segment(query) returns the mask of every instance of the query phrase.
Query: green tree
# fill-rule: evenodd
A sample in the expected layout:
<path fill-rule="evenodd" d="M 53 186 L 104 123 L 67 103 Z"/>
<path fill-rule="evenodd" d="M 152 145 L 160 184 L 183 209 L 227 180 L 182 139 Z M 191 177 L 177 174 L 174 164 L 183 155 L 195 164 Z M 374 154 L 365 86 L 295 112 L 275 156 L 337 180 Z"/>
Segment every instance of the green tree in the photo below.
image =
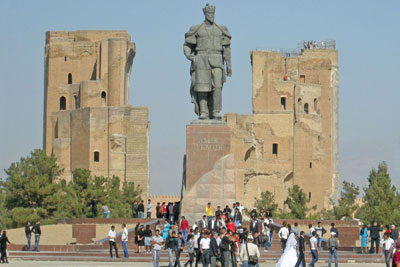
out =
<path fill-rule="evenodd" d="M 310 201 L 311 200 L 307 199 L 306 195 L 303 191 L 298 185 L 294 185 L 291 189 L 290 187 L 288 191 L 288 196 L 287 198 L 284 202 L 288 207 L 290 211 L 285 217 L 283 213 L 282 215 L 283 217 L 290 218 L 302 219 L 306 218 L 307 212 L 311 210 L 315 210 L 316 206 L 311 207 L 313 208 L 308 208 L 307 205 Z"/>
<path fill-rule="evenodd" d="M 387 163 L 383 162 L 379 164 L 377 169 L 373 168 L 370 173 L 368 179 L 368 186 L 364 188 L 365 194 L 363 200 L 364 205 L 360 208 L 356 214 L 356 217 L 360 219 L 367 224 L 374 221 L 384 224 L 400 223 L 400 213 L 399 209 L 400 205 L 399 196 L 395 186 L 391 184 L 391 180 L 388 171 Z"/>
<path fill-rule="evenodd" d="M 333 217 L 338 220 L 345 219 L 353 219 L 353 215 L 355 211 L 356 211 L 358 207 L 355 203 L 355 201 L 360 192 L 359 187 L 354 184 L 355 183 L 350 183 L 346 181 L 343 181 L 343 187 L 341 193 L 341 198 L 339 199 L 337 204 L 333 206 L 332 213 L 333 213 Z"/>
<path fill-rule="evenodd" d="M 275 214 L 276 210 L 277 212 L 278 204 L 275 203 L 274 199 L 274 195 L 273 193 L 269 191 L 264 191 L 266 192 L 262 192 L 261 195 L 260 199 L 254 198 L 255 200 L 254 206 L 258 209 L 257 210 L 263 209 L 266 210 L 270 210 L 272 214 Z"/>

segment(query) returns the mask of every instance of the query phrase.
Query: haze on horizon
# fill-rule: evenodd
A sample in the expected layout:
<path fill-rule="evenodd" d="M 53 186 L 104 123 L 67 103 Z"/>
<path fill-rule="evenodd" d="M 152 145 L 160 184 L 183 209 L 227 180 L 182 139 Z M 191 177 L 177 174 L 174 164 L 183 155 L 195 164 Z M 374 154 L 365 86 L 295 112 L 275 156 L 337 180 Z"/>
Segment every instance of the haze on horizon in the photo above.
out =
<path fill-rule="evenodd" d="M 43 56 L 46 31 L 101 30 L 126 29 L 138 47 L 132 70 L 130 103 L 135 106 L 149 106 L 150 124 L 150 194 L 178 194 L 181 188 L 182 162 L 185 151 L 186 124 L 195 118 L 189 94 L 189 63 L 183 55 L 184 34 L 192 24 L 201 23 L 204 18 L 202 9 L 207 1 L 104 1 L 71 1 L 67 2 L 6 0 L 0 2 L 1 17 L 0 70 L 1 91 L 0 104 L 0 170 L 8 168 L 10 164 L 29 154 L 34 148 L 42 148 L 43 122 L 43 64 Z M 224 86 L 223 97 L 223 113 L 251 114 L 252 110 L 251 95 L 252 91 L 250 50 L 266 48 L 294 49 L 304 40 L 335 40 L 339 54 L 340 85 L 339 90 L 339 165 L 340 181 L 347 180 L 362 186 L 366 185 L 369 171 L 381 161 L 387 161 L 394 186 L 400 183 L 400 120 L 397 108 L 400 97 L 400 88 L 398 84 L 400 51 L 400 35 L 396 33 L 400 24 L 400 2 L 393 0 L 384 2 L 348 1 L 298 1 L 270 2 L 258 0 L 247 4 L 240 1 L 208 1 L 216 7 L 216 22 L 228 26 L 232 35 L 232 62 L 233 74 Z M 5 173 L 1 170 L 0 177 L 5 178 Z"/>

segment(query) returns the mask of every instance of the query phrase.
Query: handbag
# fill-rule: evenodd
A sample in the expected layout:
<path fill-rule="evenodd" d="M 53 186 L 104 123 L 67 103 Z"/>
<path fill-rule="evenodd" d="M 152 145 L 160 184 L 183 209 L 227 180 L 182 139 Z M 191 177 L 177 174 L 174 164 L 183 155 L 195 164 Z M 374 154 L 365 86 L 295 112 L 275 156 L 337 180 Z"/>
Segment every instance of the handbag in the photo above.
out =
<path fill-rule="evenodd" d="M 256 265 L 258 263 L 258 259 L 257 255 L 255 255 L 249 256 L 248 247 L 247 241 L 246 243 L 246 250 L 248 258 L 248 263 L 251 264 Z"/>

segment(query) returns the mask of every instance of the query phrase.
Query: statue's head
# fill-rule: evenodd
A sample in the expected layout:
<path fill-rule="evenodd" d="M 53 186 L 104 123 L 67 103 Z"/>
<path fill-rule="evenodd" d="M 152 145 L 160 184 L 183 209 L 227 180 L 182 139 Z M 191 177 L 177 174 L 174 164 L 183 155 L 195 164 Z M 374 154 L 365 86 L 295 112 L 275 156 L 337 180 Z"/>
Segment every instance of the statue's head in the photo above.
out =
<path fill-rule="evenodd" d="M 214 23 L 215 13 L 215 6 L 211 5 L 207 3 L 205 7 L 203 8 L 203 12 L 205 16 L 205 18 L 208 22 L 213 23 Z"/>

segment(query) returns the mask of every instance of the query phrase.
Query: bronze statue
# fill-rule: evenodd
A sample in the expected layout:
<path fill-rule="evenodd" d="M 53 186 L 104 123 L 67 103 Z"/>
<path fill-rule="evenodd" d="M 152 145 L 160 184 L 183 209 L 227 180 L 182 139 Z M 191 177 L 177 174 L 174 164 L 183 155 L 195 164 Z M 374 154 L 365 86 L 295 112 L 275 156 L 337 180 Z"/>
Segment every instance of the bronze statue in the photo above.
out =
<path fill-rule="evenodd" d="M 191 61 L 190 73 L 191 75 L 191 86 L 190 91 L 192 102 L 195 106 L 195 112 L 201 120 L 210 119 L 221 120 L 220 114 L 222 106 L 222 90 L 223 84 L 226 80 L 226 76 L 230 77 L 232 73 L 231 66 L 231 53 L 230 44 L 231 36 L 228 30 L 225 26 L 214 23 L 215 11 L 215 6 L 207 4 L 203 9 L 205 20 L 202 24 L 193 25 L 185 35 L 184 49 L 184 53 L 187 59 Z"/>

